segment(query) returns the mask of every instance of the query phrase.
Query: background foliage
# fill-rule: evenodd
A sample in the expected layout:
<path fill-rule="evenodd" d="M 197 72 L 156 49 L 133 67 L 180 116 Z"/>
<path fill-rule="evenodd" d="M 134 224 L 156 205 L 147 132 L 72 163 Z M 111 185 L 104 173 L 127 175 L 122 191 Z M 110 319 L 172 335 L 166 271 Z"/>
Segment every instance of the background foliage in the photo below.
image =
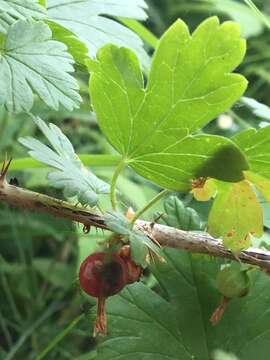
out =
<path fill-rule="evenodd" d="M 96 341 L 90 338 L 93 300 L 85 297 L 78 289 L 76 271 L 81 260 L 103 240 L 102 231 L 85 236 L 79 226 L 44 215 L 19 212 L 0 204 L 0 330 L 0 359 L 65 359 L 88 360 L 97 358 Z M 166 267 L 153 266 L 152 273 L 145 273 L 144 282 L 124 291 L 120 297 L 112 298 L 109 309 L 112 336 L 99 347 L 98 359 L 138 358 L 136 350 L 151 360 L 153 345 L 150 340 L 154 333 L 161 339 L 171 338 L 171 348 L 166 348 L 166 343 L 161 342 L 154 358 L 163 359 L 162 351 L 170 359 L 190 359 L 194 356 L 201 360 L 212 358 L 216 360 L 235 359 L 234 355 L 225 355 L 223 351 L 232 352 L 242 360 L 267 359 L 269 346 L 268 315 L 269 294 L 265 286 L 267 277 L 254 271 L 253 280 L 256 284 L 242 305 L 239 300 L 230 308 L 226 320 L 218 330 L 211 328 L 208 319 L 219 298 L 213 281 L 220 262 L 168 251 Z M 127 8 L 124 1 L 119 1 L 120 7 L 96 9 L 92 18 L 86 17 L 90 1 L 85 3 L 85 8 L 79 11 L 75 6 L 73 14 L 82 16 L 82 28 L 78 27 L 65 9 L 61 9 L 61 21 L 57 20 L 59 13 L 53 9 L 58 1 L 47 0 L 47 4 L 51 10 L 46 14 L 38 2 L 28 1 L 36 4 L 28 10 L 36 18 L 45 19 L 50 24 L 54 40 L 64 41 L 76 60 L 87 56 L 87 51 L 93 54 L 99 46 L 121 34 L 117 43 L 125 43 L 134 48 L 147 68 L 153 49 L 148 43 L 143 51 L 141 39 L 110 17 L 123 16 L 145 20 L 146 27 L 159 37 L 179 16 L 193 29 L 204 19 L 211 15 L 218 15 L 222 20 L 233 19 L 240 22 L 243 34 L 248 40 L 248 49 L 246 57 L 239 70 L 249 81 L 247 96 L 270 106 L 269 90 L 270 70 L 269 30 L 264 22 L 241 1 L 223 0 L 188 1 L 166 0 L 148 0 L 148 20 L 139 0 L 133 2 L 136 6 Z M 82 64 L 75 67 L 75 75 L 79 85 L 82 102 L 77 109 L 69 111 L 79 105 L 79 98 L 72 92 L 76 86 L 66 72 L 63 78 L 68 95 L 59 111 L 50 110 L 48 104 L 58 110 L 57 91 L 58 83 L 54 82 L 47 93 L 39 78 L 28 88 L 24 78 L 17 78 L 25 87 L 18 89 L 16 107 L 10 98 L 4 99 L 12 110 L 18 110 L 23 106 L 28 111 L 33 104 L 32 112 L 58 125 L 71 140 L 77 153 L 90 154 L 116 154 L 100 133 L 94 114 L 89 111 L 88 84 Z M 0 155 L 2 160 L 6 152 L 14 158 L 26 157 L 25 149 L 17 141 L 18 137 L 33 136 L 44 140 L 43 136 L 25 114 L 8 113 L 2 106 L 0 110 Z M 225 116 L 221 116 L 207 125 L 206 132 L 230 137 L 239 131 L 253 127 L 258 130 L 270 118 L 263 109 L 263 116 L 258 116 L 240 101 Z M 168 224 L 186 229 L 198 230 L 208 217 L 209 203 L 196 203 L 189 193 L 180 197 L 184 205 L 196 210 L 185 209 L 179 199 L 169 199 L 164 205 L 167 215 L 164 219 Z M 119 180 L 123 202 L 138 209 L 157 193 L 158 188 L 127 170 Z M 61 198 L 61 193 L 48 186 L 47 177 L 48 169 L 42 168 L 37 170 L 22 161 L 10 175 L 18 178 L 20 185 Z M 0 32 L 24 31 L 25 21 L 21 20 L 10 28 L 14 19 L 22 19 L 24 15 L 18 6 L 19 1 L 13 0 L 9 9 L 6 1 L 0 1 Z M 20 66 L 27 60 L 28 70 L 37 59 L 16 53 L 17 61 L 13 71 L 21 76 L 27 73 Z M 262 200 L 265 214 L 264 221 L 265 231 L 263 241 L 268 246 L 270 219 L 269 206 Z M 36 40 L 41 54 L 47 53 L 46 28 L 39 29 L 40 37 Z M 104 181 L 111 178 L 112 168 L 98 166 L 93 169 Z M 131 336 L 136 337 L 144 326 L 148 337 L 142 342 L 130 341 L 130 328 L 135 329 Z M 270 2 L 256 0 L 256 4 L 266 17 L 270 16 Z M 231 321 L 241 312 L 235 331 L 237 338 L 230 336 Z M 45 76 L 53 77 L 53 67 L 48 70 L 43 56 L 41 70 Z M 70 71 L 71 61 L 67 56 L 64 64 L 61 59 L 62 70 Z M 0 96 L 10 94 L 8 86 L 11 82 L 5 81 Z M 62 56 L 63 49 L 54 43 L 49 47 Z M 161 203 L 147 215 L 165 210 Z M 193 316 L 186 319 L 183 310 L 186 306 Z M 112 350 L 113 341 L 119 337 L 123 340 Z M 100 27 L 111 32 L 100 37 Z M 33 96 L 33 92 L 40 94 L 45 103 Z M 244 335 L 242 323 L 249 324 Z M 176 208 L 176 217 L 172 218 L 172 208 Z M 99 40 L 92 47 L 91 38 Z M 139 308 L 141 303 L 149 314 Z M 246 304 L 255 303 L 250 310 Z M 199 343 L 191 343 L 199 337 Z M 88 316 L 81 316 L 83 310 Z M 99 17 L 104 13 L 110 16 Z M 151 297 L 150 303 L 144 301 Z M 73 34 L 79 34 L 79 40 Z M 136 351 L 131 353 L 135 345 Z"/>

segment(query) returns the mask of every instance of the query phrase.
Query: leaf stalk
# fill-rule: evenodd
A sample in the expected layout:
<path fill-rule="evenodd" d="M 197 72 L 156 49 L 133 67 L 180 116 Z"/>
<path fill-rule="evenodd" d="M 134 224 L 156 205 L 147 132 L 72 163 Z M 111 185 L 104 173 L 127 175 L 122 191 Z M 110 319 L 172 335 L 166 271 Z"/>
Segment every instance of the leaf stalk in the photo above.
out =
<path fill-rule="evenodd" d="M 116 210 L 117 203 L 116 192 L 116 188 L 117 180 L 119 176 L 123 170 L 126 164 L 126 160 L 127 159 L 123 158 L 122 159 L 118 164 L 114 172 L 111 183 L 111 191 L 110 195 L 111 203 L 113 210 Z"/>
<path fill-rule="evenodd" d="M 167 195 L 170 191 L 166 189 L 165 189 L 160 192 L 154 197 L 142 208 L 135 213 L 133 218 L 132 219 L 131 224 L 134 225 L 137 219 L 148 210 L 157 202 L 162 198 Z"/>

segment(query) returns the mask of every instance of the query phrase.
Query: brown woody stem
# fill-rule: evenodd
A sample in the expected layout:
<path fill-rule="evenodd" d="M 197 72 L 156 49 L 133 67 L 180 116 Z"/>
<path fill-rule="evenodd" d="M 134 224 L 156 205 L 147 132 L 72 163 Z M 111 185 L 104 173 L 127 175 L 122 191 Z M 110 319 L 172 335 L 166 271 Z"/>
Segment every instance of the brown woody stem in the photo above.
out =
<path fill-rule="evenodd" d="M 83 224 L 87 228 L 93 226 L 98 228 L 107 229 L 103 216 L 83 208 L 72 205 L 65 201 L 60 200 L 38 193 L 27 190 L 7 183 L 4 177 L 0 176 L 0 201 L 9 205 L 26 210 L 48 213 L 54 216 L 63 218 Z M 135 228 L 144 232 L 150 238 L 164 247 L 174 248 L 184 250 L 195 253 L 203 253 L 212 256 L 221 257 L 236 260 L 235 255 L 224 247 L 220 239 L 215 239 L 208 234 L 185 231 L 170 227 L 141 220 L 135 221 Z M 266 272 L 270 273 L 270 251 L 254 248 L 250 248 L 240 252 L 237 256 L 237 260 L 253 265 L 258 266 Z"/>

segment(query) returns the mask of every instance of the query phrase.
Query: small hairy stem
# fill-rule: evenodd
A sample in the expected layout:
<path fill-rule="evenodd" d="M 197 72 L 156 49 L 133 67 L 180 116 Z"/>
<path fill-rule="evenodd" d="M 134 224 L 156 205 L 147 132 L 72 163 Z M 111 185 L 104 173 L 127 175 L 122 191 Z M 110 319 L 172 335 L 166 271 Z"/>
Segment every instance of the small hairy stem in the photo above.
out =
<path fill-rule="evenodd" d="M 115 170 L 111 183 L 111 193 L 110 195 L 112 208 L 113 208 L 115 211 L 117 202 L 116 197 L 116 185 L 118 177 L 124 168 L 126 164 L 126 163 L 125 159 L 122 159 L 119 163 Z"/>
<path fill-rule="evenodd" d="M 157 202 L 163 197 L 167 195 L 169 192 L 169 190 L 164 190 L 159 193 L 153 198 L 142 208 L 135 213 L 133 218 L 132 219 L 131 223 L 134 224 L 135 224 L 136 220 L 140 217 L 141 217 L 143 213 L 144 213 L 149 209 Z"/>
<path fill-rule="evenodd" d="M 80 223 L 86 226 L 99 228 L 108 229 L 104 221 L 104 217 L 86 209 L 72 205 L 67 202 L 56 199 L 48 196 L 11 185 L 2 179 L 0 182 L 0 201 L 15 207 L 31 211 L 48 213 L 52 215 Z M 143 232 L 151 239 L 155 242 L 157 241 L 161 246 L 166 247 L 189 251 L 189 252 L 207 254 L 211 256 L 221 257 L 233 260 L 236 259 L 235 255 L 230 251 L 224 247 L 220 239 L 215 239 L 206 233 L 191 232 L 181 230 L 164 225 L 157 224 L 137 219 L 134 224 L 135 228 Z M 246 263 L 260 267 L 264 271 L 270 275 L 270 251 L 254 248 L 249 248 L 240 252 L 237 256 L 237 260 Z"/>

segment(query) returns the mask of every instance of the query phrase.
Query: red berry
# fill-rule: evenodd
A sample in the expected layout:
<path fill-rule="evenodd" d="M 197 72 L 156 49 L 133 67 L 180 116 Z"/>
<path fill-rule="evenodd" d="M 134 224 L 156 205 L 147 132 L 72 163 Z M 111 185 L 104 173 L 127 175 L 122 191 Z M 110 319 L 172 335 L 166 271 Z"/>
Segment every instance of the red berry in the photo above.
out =
<path fill-rule="evenodd" d="M 80 279 L 80 284 L 83 290 L 88 294 L 92 296 L 97 298 L 106 297 L 113 295 L 121 291 L 128 281 L 128 276 L 126 263 L 119 255 L 115 254 L 111 254 L 102 252 L 98 252 L 90 255 L 83 261 L 80 267 L 79 277 Z"/>
<path fill-rule="evenodd" d="M 80 267 L 79 277 L 81 288 L 88 294 L 97 298 L 98 299 L 97 310 L 97 315 L 94 326 L 94 337 L 98 334 L 105 335 L 107 334 L 107 324 L 105 308 L 105 304 L 106 298 L 115 294 L 122 290 L 125 285 L 139 280 L 142 271 L 141 267 L 135 264 L 131 258 L 130 246 L 123 246 L 117 255 L 117 253 L 107 253 L 101 252 L 95 253 L 87 257 L 82 263 Z"/>
<path fill-rule="evenodd" d="M 113 254 L 101 252 L 97 252 L 87 257 L 82 263 L 80 267 L 79 277 L 80 279 L 80 284 L 83 290 L 88 294 L 98 298 L 97 315 L 94 326 L 94 337 L 98 334 L 105 335 L 107 334 L 107 323 L 105 309 L 105 302 L 107 297 L 115 294 L 122 290 L 124 286 L 128 283 L 128 269 L 125 260 L 115 253 Z"/>

